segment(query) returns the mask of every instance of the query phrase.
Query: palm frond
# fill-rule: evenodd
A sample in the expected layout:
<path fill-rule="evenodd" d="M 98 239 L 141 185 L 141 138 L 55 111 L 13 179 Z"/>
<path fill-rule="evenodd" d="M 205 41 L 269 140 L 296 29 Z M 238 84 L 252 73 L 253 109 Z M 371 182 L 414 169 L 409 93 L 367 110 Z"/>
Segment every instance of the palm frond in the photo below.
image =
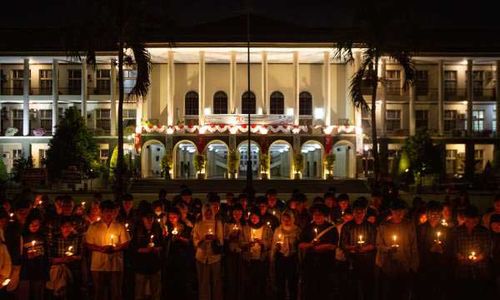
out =
<path fill-rule="evenodd" d="M 369 111 L 370 109 L 366 100 L 363 95 L 363 83 L 366 81 L 370 82 L 370 87 L 377 83 L 372 81 L 377 79 L 373 77 L 372 71 L 373 59 L 370 52 L 365 51 L 363 57 L 362 63 L 351 79 L 350 88 L 350 93 L 353 103 L 357 109 L 359 108 L 365 111 Z"/>
<path fill-rule="evenodd" d="M 336 44 L 334 49 L 333 52 L 333 58 L 336 59 L 341 60 L 345 60 L 348 62 L 353 62 L 354 60 L 353 52 L 354 42 L 350 41 L 345 41 L 347 42 L 340 42 Z"/>
<path fill-rule="evenodd" d="M 129 46 L 132 51 L 137 68 L 137 75 L 135 84 L 127 96 L 128 98 L 135 97 L 137 98 L 146 96 L 148 92 L 151 82 L 150 78 L 151 64 L 151 56 L 149 52 L 142 43 L 136 43 Z"/>
<path fill-rule="evenodd" d="M 415 80 L 416 72 L 414 64 L 410 54 L 408 52 L 404 51 L 396 51 L 391 53 L 390 52 L 390 57 L 398 62 L 398 64 L 402 67 L 404 71 L 403 88 L 405 91 Z"/>

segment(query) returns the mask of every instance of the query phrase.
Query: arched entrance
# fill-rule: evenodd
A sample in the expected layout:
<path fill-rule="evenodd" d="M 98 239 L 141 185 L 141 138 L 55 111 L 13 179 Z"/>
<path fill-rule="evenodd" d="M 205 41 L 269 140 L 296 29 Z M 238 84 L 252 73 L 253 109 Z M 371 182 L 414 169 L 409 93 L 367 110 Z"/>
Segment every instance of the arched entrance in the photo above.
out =
<path fill-rule="evenodd" d="M 206 158 L 206 177 L 212 179 L 228 178 L 227 168 L 228 146 L 224 142 L 217 140 L 211 142 L 207 145 L 205 149 Z"/>
<path fill-rule="evenodd" d="M 272 143 L 269 148 L 270 166 L 270 179 L 291 179 L 292 153 L 292 149 L 291 145 L 287 142 L 282 140 L 279 140 Z"/>
<path fill-rule="evenodd" d="M 315 141 L 308 141 L 301 146 L 301 152 L 304 157 L 304 168 L 302 172 L 302 178 L 307 179 L 323 179 L 323 152 L 324 154 L 323 146 L 319 142 Z"/>
<path fill-rule="evenodd" d="M 141 155 L 141 172 L 143 178 L 161 177 L 162 173 L 161 166 L 161 161 L 165 153 L 165 149 L 164 144 L 157 140 L 150 140 L 143 144 Z"/>
<path fill-rule="evenodd" d="M 246 178 L 247 166 L 247 160 L 249 156 L 252 163 L 252 172 L 254 178 L 258 178 L 258 174 L 260 161 L 260 147 L 256 142 L 252 141 L 251 142 L 250 156 L 248 153 L 248 140 L 239 144 L 238 149 L 240 156 L 240 164 L 238 172 L 238 178 Z"/>
<path fill-rule="evenodd" d="M 335 154 L 334 173 L 334 177 L 345 178 L 354 178 L 356 170 L 355 167 L 355 147 L 351 142 L 343 140 L 345 141 L 340 141 L 335 144 L 332 148 L 331 153 Z"/>
<path fill-rule="evenodd" d="M 194 167 L 194 158 L 197 153 L 197 149 L 194 143 L 190 141 L 184 140 L 177 143 L 174 147 L 174 154 L 173 159 L 174 165 L 174 171 L 173 169 L 175 179 L 192 179 L 196 178 L 196 171 Z"/>

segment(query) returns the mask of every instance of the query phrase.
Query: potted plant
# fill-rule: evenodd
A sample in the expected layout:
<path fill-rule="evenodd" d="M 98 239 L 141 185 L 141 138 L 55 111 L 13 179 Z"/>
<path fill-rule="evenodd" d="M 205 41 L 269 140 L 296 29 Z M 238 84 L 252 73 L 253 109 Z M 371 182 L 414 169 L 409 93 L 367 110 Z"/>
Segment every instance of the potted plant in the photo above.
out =
<path fill-rule="evenodd" d="M 32 132 L 34 136 L 44 136 L 46 134 L 46 130 L 43 128 L 35 128 L 37 129 L 33 129 Z"/>
<path fill-rule="evenodd" d="M 295 172 L 294 179 L 300 179 L 300 174 L 304 167 L 304 158 L 303 154 L 299 152 L 294 155 L 294 166 Z"/>
<path fill-rule="evenodd" d="M 198 176 L 197 174 L 198 179 L 204 179 L 204 175 L 206 174 L 201 173 L 205 166 L 206 160 L 205 161 L 205 156 L 201 154 L 196 154 L 195 157 L 194 162 L 194 166 L 198 174 Z"/>
<path fill-rule="evenodd" d="M 171 171 L 173 161 L 172 160 L 172 156 L 170 153 L 166 153 L 162 158 L 161 163 L 161 167 L 164 173 L 164 178 L 167 180 L 171 179 L 170 169 Z"/>
<path fill-rule="evenodd" d="M 269 167 L 269 158 L 268 154 L 263 153 L 260 157 L 261 179 L 266 180 L 268 179 L 268 172 L 267 174 Z"/>
<path fill-rule="evenodd" d="M 328 171 L 327 179 L 330 180 L 332 180 L 334 176 L 334 163 L 336 158 L 334 153 L 332 153 L 327 155 L 325 160 L 326 168 Z"/>
<path fill-rule="evenodd" d="M 234 150 L 230 150 L 228 154 L 228 163 L 227 161 L 228 166 L 228 170 L 231 179 L 235 179 L 236 178 L 236 174 L 239 168 L 240 161 L 240 157 L 238 151 Z"/>

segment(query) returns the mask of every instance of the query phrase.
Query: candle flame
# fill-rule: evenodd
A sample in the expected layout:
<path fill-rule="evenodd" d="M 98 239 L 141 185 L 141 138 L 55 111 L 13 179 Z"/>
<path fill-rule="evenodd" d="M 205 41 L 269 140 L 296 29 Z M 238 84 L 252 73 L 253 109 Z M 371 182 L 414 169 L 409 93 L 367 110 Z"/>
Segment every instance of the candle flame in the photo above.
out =
<path fill-rule="evenodd" d="M 33 248 L 36 244 L 36 240 L 33 240 L 31 243 Z"/>
<path fill-rule="evenodd" d="M 2 286 L 7 286 L 10 282 L 11 280 L 9 278 L 5 279 L 2 283 Z"/>
<path fill-rule="evenodd" d="M 436 234 L 438 238 L 441 236 L 441 232 L 439 230 Z"/>

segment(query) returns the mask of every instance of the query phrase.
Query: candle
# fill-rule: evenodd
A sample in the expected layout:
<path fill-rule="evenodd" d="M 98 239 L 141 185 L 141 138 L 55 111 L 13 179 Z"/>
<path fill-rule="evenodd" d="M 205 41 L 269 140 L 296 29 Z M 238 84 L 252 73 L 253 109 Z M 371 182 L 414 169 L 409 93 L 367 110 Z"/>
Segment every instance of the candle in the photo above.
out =
<path fill-rule="evenodd" d="M 314 237 L 313 242 L 317 242 L 318 230 L 317 228 L 314 228 L 315 238 Z"/>
<path fill-rule="evenodd" d="M 392 237 L 393 242 L 392 247 L 396 247 L 395 248 L 399 247 L 399 244 L 397 244 L 397 236 L 395 233 Z"/>
<path fill-rule="evenodd" d="M 114 247 L 116 246 L 114 238 L 116 237 L 112 234 L 110 236 L 110 245 Z"/>
<path fill-rule="evenodd" d="M 178 233 L 177 227 L 174 227 L 173 231 L 172 229 L 172 235 L 176 236 Z"/>
<path fill-rule="evenodd" d="M 13 222 L 14 222 L 14 213 L 10 213 L 9 216 L 10 216 L 10 220 L 8 221 Z"/>
<path fill-rule="evenodd" d="M 11 281 L 10 278 L 5 279 L 2 283 L 2 286 L 7 286 L 10 282 Z"/>
<path fill-rule="evenodd" d="M 437 238 L 436 243 L 441 244 L 440 235 L 441 237 L 441 232 L 439 231 L 436 232 L 436 236 Z"/>
<path fill-rule="evenodd" d="M 36 240 L 33 240 L 31 243 L 33 248 L 34 247 L 36 246 Z"/>
<path fill-rule="evenodd" d="M 266 223 L 268 227 L 271 227 L 271 223 L 269 221 Z"/>
<path fill-rule="evenodd" d="M 213 231 L 212 228 L 209 228 L 208 231 L 208 235 L 213 235 Z"/>
<path fill-rule="evenodd" d="M 251 232 L 251 241 L 253 242 L 255 239 L 255 229 L 252 229 Z"/>
<path fill-rule="evenodd" d="M 238 231 L 239 229 L 238 225 L 236 224 L 234 224 L 232 230 L 234 231 Z"/>
<path fill-rule="evenodd" d="M 157 218 L 157 222 L 160 223 L 161 223 L 161 218 Z"/>
<path fill-rule="evenodd" d="M 447 221 L 444 219 L 441 220 L 441 225 L 447 227 L 448 225 Z"/>
<path fill-rule="evenodd" d="M 150 240 L 148 244 L 148 247 L 153 248 L 155 245 L 154 240 L 154 236 L 153 234 L 150 236 Z"/>
<path fill-rule="evenodd" d="M 477 259 L 476 253 L 475 251 L 471 251 L 469 256 L 468 257 L 469 260 L 474 261 Z"/>
<path fill-rule="evenodd" d="M 97 217 L 97 218 L 98 223 L 101 219 L 100 217 Z"/>
<path fill-rule="evenodd" d="M 361 246 L 362 245 L 366 242 L 363 240 L 363 235 L 359 235 L 358 238 L 357 244 Z"/>
<path fill-rule="evenodd" d="M 125 227 L 128 232 L 129 230 L 129 223 L 125 223 Z"/>
<path fill-rule="evenodd" d="M 66 252 L 65 253 L 66 256 L 72 256 L 74 255 L 73 250 L 73 246 L 69 246 Z"/>
<path fill-rule="evenodd" d="M 273 216 L 277 215 L 276 214 L 276 211 L 274 209 L 272 212 Z"/>
<path fill-rule="evenodd" d="M 278 234 L 278 239 L 277 244 L 282 245 L 283 243 L 283 236 L 280 232 L 280 234 Z"/>
<path fill-rule="evenodd" d="M 86 202 L 84 201 L 81 202 L 82 207 L 86 208 L 85 207 Z"/>

